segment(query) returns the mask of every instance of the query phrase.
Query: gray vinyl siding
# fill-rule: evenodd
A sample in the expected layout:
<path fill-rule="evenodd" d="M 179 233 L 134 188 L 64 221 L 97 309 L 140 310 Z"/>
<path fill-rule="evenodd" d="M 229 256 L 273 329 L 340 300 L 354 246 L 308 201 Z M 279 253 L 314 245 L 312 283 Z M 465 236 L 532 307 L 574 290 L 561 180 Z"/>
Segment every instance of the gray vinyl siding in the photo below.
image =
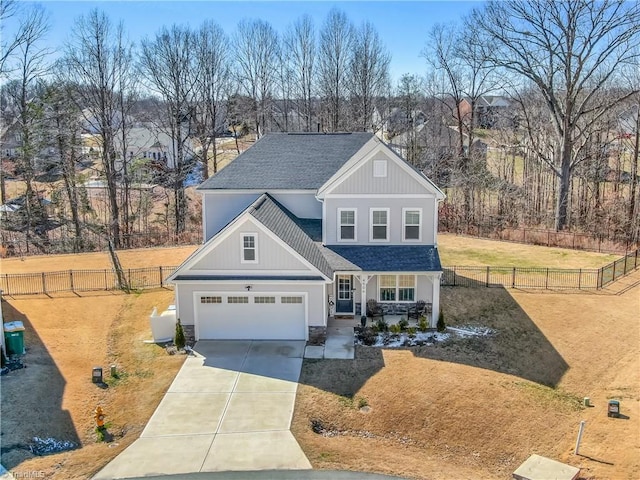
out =
<path fill-rule="evenodd" d="M 262 192 L 256 192 L 254 193 L 217 193 L 213 194 L 207 193 L 203 194 L 203 209 L 204 243 L 212 237 L 239 214 L 243 211 L 259 197 Z"/>
<path fill-rule="evenodd" d="M 212 237 L 256 200 L 264 191 L 257 191 L 248 193 L 230 192 L 219 190 L 214 193 L 205 191 L 203 195 L 204 231 L 204 243 Z M 274 198 L 299 218 L 322 218 L 322 204 L 316 199 L 315 190 L 304 193 L 271 193 Z"/>
<path fill-rule="evenodd" d="M 258 227 L 252 220 L 248 219 L 245 223 L 220 243 L 210 253 L 191 268 L 189 272 L 196 273 L 200 270 L 211 271 L 258 271 L 262 270 L 283 271 L 298 271 L 303 270 L 307 275 L 310 271 L 309 267 L 304 264 L 291 252 Z M 256 251 L 258 263 L 242 263 L 242 236 L 248 233 L 256 235 Z"/>
<path fill-rule="evenodd" d="M 308 293 L 307 299 L 308 303 L 309 326 L 324 326 L 326 322 L 324 317 L 325 287 L 324 283 L 299 285 L 301 284 L 277 283 L 262 284 L 253 282 L 251 291 L 253 295 L 257 292 L 289 292 L 293 293 L 304 292 Z M 203 281 L 197 284 L 176 283 L 177 314 L 183 325 L 194 325 L 194 292 L 217 292 L 236 291 L 241 292 L 244 288 L 245 283 L 224 283 Z"/>
<path fill-rule="evenodd" d="M 351 174 L 347 173 L 347 178 L 334 189 L 330 192 L 333 194 L 372 194 L 376 193 L 383 194 L 417 194 L 434 193 L 432 192 L 427 192 L 424 185 L 420 183 L 397 163 L 402 160 L 394 159 L 382 150 Z M 387 160 L 387 177 L 373 177 L 373 168 L 374 160 Z"/>
<path fill-rule="evenodd" d="M 270 193 L 274 199 L 279 202 L 292 213 L 299 218 L 320 219 L 322 218 L 322 204 L 315 196 L 316 192 L 315 190 L 307 193 Z"/>
<path fill-rule="evenodd" d="M 334 198 L 330 196 L 325 199 L 326 207 L 326 217 L 325 221 L 326 245 L 345 244 L 379 245 L 402 244 L 420 244 L 435 245 L 434 218 L 436 206 L 436 198 Z M 389 208 L 389 242 L 370 242 L 370 211 L 371 207 L 382 208 Z M 403 242 L 402 226 L 403 222 L 403 208 L 422 208 L 421 242 Z M 357 210 L 356 230 L 357 242 L 339 242 L 337 216 L 338 208 L 352 208 Z"/>

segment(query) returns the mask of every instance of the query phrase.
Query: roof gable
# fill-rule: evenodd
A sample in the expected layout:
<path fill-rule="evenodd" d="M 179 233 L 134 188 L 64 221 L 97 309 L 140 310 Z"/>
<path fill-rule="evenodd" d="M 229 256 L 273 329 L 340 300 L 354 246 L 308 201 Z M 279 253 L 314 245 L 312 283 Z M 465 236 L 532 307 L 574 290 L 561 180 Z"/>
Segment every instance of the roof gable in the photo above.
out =
<path fill-rule="evenodd" d="M 318 197 L 323 198 L 327 195 L 334 193 L 343 193 L 363 194 L 368 193 L 391 194 L 402 194 L 406 193 L 421 194 L 430 194 L 439 199 L 444 199 L 444 193 L 423 174 L 410 165 L 376 137 L 368 150 L 363 149 L 331 177 L 318 191 Z M 379 178 L 373 178 L 373 164 L 374 160 L 387 160 L 391 165 L 387 166 L 388 176 Z"/>
<path fill-rule="evenodd" d="M 313 240 L 294 221 L 294 216 L 267 194 L 263 194 L 251 205 L 183 262 L 167 280 L 173 281 L 193 270 L 205 268 L 209 265 L 207 258 L 236 232 L 246 230 L 247 224 L 253 225 L 258 230 L 280 245 L 312 272 L 323 275 L 327 279 L 331 278 L 332 274 L 331 268 Z M 261 270 L 257 264 L 256 272 Z M 284 270 L 283 275 L 288 274 Z"/>
<path fill-rule="evenodd" d="M 198 190 L 225 189 L 258 189 L 263 190 L 318 189 L 330 178 L 372 138 L 373 134 L 360 132 L 354 133 L 320 134 L 277 133 L 265 135 L 222 170 L 202 183 Z"/>

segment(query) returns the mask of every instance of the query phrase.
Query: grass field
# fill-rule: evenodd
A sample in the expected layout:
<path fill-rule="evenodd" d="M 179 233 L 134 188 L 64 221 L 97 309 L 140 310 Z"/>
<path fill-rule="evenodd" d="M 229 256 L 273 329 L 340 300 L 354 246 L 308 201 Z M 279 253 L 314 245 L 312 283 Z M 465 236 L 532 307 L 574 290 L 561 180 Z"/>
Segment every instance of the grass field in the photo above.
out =
<path fill-rule="evenodd" d="M 484 266 L 570 268 L 599 268 L 620 257 L 615 255 L 504 242 L 444 234 L 439 237 L 439 252 L 443 266 Z M 28 273 L 77 269 L 100 269 L 111 268 L 110 258 L 107 252 L 46 256 L 40 256 L 0 259 L 0 273 Z M 177 266 L 199 247 L 195 246 L 126 250 L 117 251 L 123 268 L 138 268 L 162 266 Z"/>

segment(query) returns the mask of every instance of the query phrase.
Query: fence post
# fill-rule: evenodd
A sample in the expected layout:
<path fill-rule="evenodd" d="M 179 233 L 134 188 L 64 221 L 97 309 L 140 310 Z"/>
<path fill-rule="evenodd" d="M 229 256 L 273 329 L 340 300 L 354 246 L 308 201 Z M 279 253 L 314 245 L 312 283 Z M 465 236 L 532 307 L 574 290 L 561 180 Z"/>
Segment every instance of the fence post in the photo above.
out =
<path fill-rule="evenodd" d="M 622 274 L 626 275 L 628 270 L 627 269 L 627 262 L 628 256 L 625 252 L 624 263 L 624 273 Z"/>
<path fill-rule="evenodd" d="M 47 294 L 46 283 L 45 273 L 43 272 L 41 273 L 42 283 L 42 288 L 43 292 L 45 295 Z"/>
<path fill-rule="evenodd" d="M 8 295 L 10 294 L 9 283 L 9 278 L 8 274 L 5 274 L 5 283 L 7 290 L 6 292 L 3 292 L 3 295 Z"/>
<path fill-rule="evenodd" d="M 108 284 L 107 275 L 107 271 L 108 270 L 104 269 L 104 274 L 105 286 L 105 290 L 108 290 Z"/>
<path fill-rule="evenodd" d="M 581 284 L 582 272 L 582 268 L 579 269 L 578 287 L 579 291 L 581 288 Z"/>
<path fill-rule="evenodd" d="M 163 288 L 163 275 L 162 266 L 159 266 L 160 282 L 160 288 Z"/>
<path fill-rule="evenodd" d="M 616 261 L 614 261 L 613 264 L 613 270 L 612 277 L 612 281 L 615 281 L 616 279 Z"/>
<path fill-rule="evenodd" d="M 489 287 L 490 275 L 490 266 L 487 266 L 486 269 L 486 287 Z"/>
<path fill-rule="evenodd" d="M 512 274 L 512 288 L 515 288 L 515 283 L 516 271 L 516 267 L 513 267 Z"/>
<path fill-rule="evenodd" d="M 69 270 L 70 286 L 72 292 L 75 292 L 74 288 L 73 275 L 73 270 Z"/>
<path fill-rule="evenodd" d="M 602 268 L 598 269 L 597 282 L 596 287 L 597 289 L 601 289 L 602 287 L 602 281 L 603 271 L 604 267 L 600 267 Z"/>
<path fill-rule="evenodd" d="M 547 231 L 547 247 L 551 246 L 550 245 L 550 231 Z"/>
<path fill-rule="evenodd" d="M 546 268 L 546 274 L 545 289 L 548 289 L 549 273 L 549 268 Z"/>

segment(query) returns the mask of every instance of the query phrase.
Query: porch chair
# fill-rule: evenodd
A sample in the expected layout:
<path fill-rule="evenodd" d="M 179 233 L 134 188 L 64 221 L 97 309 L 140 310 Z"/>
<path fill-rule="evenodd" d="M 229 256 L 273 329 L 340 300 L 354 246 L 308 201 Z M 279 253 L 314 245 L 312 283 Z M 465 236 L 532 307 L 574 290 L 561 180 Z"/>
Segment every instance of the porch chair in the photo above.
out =
<path fill-rule="evenodd" d="M 373 319 L 377 317 L 384 318 L 384 312 L 382 308 L 375 299 L 369 299 L 366 303 L 366 316 Z"/>
<path fill-rule="evenodd" d="M 417 320 L 423 315 L 427 315 L 427 305 L 425 301 L 419 299 L 415 305 L 409 308 L 408 313 L 408 318 Z"/>

